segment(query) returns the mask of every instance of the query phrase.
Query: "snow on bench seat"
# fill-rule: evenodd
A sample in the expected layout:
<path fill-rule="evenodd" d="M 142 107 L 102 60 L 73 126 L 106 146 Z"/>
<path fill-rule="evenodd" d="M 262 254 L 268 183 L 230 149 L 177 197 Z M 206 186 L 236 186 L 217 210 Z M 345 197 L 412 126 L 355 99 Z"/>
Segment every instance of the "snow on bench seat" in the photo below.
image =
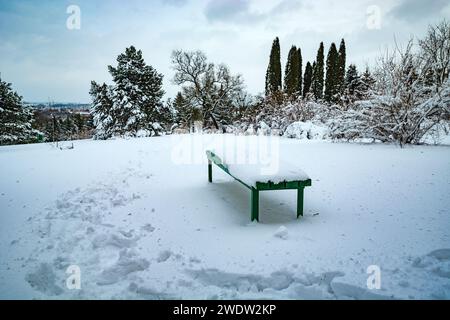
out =
<path fill-rule="evenodd" d="M 289 163 L 280 161 L 277 166 L 276 173 L 263 174 L 264 172 L 271 171 L 270 167 L 266 165 L 250 164 L 235 164 L 227 165 L 230 174 L 236 177 L 249 186 L 256 187 L 258 183 L 271 183 L 276 184 L 284 182 L 303 181 L 310 179 L 308 175 L 305 172 Z"/>
<path fill-rule="evenodd" d="M 304 188 L 311 185 L 311 180 L 307 174 L 300 169 L 291 164 L 279 160 L 278 158 L 273 161 L 264 162 L 259 164 L 254 156 L 252 160 L 247 153 L 239 154 L 238 158 L 229 160 L 237 160 L 228 163 L 215 153 L 208 150 L 206 153 L 208 160 L 208 181 L 212 184 L 212 165 L 213 163 L 251 190 L 251 221 L 255 220 L 259 221 L 259 191 L 272 190 L 297 189 L 297 218 L 303 215 Z"/>
<path fill-rule="evenodd" d="M 265 163 L 257 163 L 256 157 L 248 153 L 241 154 L 235 159 L 231 159 L 227 162 L 227 158 L 217 153 L 213 153 L 220 159 L 222 163 L 227 169 L 229 174 L 238 179 L 243 183 L 250 187 L 257 187 L 257 183 L 269 183 L 278 184 L 284 182 L 305 181 L 311 178 L 302 170 L 291 163 L 277 159 L 271 159 Z"/>

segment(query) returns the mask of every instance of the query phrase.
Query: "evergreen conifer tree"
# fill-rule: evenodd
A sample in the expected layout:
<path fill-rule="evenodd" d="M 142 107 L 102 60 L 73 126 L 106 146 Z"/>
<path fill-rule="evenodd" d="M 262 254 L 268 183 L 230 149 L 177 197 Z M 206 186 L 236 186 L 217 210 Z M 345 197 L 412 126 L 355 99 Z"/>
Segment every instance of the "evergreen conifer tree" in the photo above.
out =
<path fill-rule="evenodd" d="M 296 46 L 292 46 L 289 52 L 285 70 L 284 86 L 284 90 L 287 95 L 291 96 L 297 93 L 299 88 L 298 80 L 301 79 L 300 72 L 300 60 L 298 56 L 299 51 L 297 50 Z"/>
<path fill-rule="evenodd" d="M 347 70 L 345 82 L 346 83 L 346 87 L 348 94 L 353 95 L 354 95 L 356 91 L 360 88 L 361 82 L 356 66 L 354 64 L 350 64 Z"/>
<path fill-rule="evenodd" d="M 106 138 L 114 134 L 130 134 L 134 135 L 140 130 L 147 130 L 156 135 L 161 129 L 160 122 L 164 122 L 167 118 L 167 111 L 161 100 L 164 93 L 162 89 L 162 74 L 157 73 L 154 68 L 146 64 L 142 56 L 142 52 L 133 46 L 126 49 L 125 53 L 119 55 L 117 59 L 117 67 L 108 66 L 108 69 L 114 81 L 114 85 L 110 87 L 103 85 L 98 85 L 93 81 L 91 85 L 91 95 L 93 99 L 93 113 L 96 118 L 97 130 L 100 134 Z M 98 121 L 104 121 L 108 123 L 102 124 Z"/>
<path fill-rule="evenodd" d="M 92 104 L 91 113 L 93 117 L 94 124 L 96 131 L 94 138 L 101 139 L 106 139 L 111 137 L 115 134 L 116 130 L 116 125 L 117 121 L 116 112 L 117 111 L 114 107 L 113 95 L 113 91 L 112 87 L 108 86 L 104 83 L 101 86 L 94 81 L 92 81 L 91 84 L 90 94 L 93 100 Z"/>
<path fill-rule="evenodd" d="M 176 122 L 187 128 L 190 128 L 192 120 L 192 118 L 193 108 L 189 105 L 181 92 L 178 92 L 173 103 L 173 106 L 176 112 Z"/>
<path fill-rule="evenodd" d="M 33 115 L 31 111 L 23 107 L 22 97 L 12 90 L 10 83 L 4 82 L 0 77 L 0 144 L 10 144 L 25 143 L 33 141 L 37 137 L 37 132 L 32 129 Z"/>
<path fill-rule="evenodd" d="M 324 99 L 329 102 L 336 101 L 336 95 L 340 86 L 338 82 L 339 72 L 338 53 L 336 47 L 334 43 L 332 43 L 328 52 L 326 64 L 326 75 L 325 86 Z"/>
<path fill-rule="evenodd" d="M 316 99 L 320 99 L 323 97 L 324 81 L 324 49 L 323 42 L 321 42 L 318 51 L 317 56 L 313 70 L 312 93 L 313 91 L 314 96 Z"/>
<path fill-rule="evenodd" d="M 337 81 L 338 89 L 338 93 L 342 94 L 344 92 L 346 85 L 345 81 L 346 61 L 346 50 L 345 43 L 344 39 L 342 39 L 340 44 L 338 56 L 338 74 Z"/>
<path fill-rule="evenodd" d="M 271 51 L 270 56 L 268 68 L 266 74 L 266 84 L 265 86 L 266 96 L 269 96 L 274 93 L 278 92 L 282 90 L 282 77 L 280 51 L 280 46 L 279 39 L 277 36 L 273 42 Z"/>
<path fill-rule="evenodd" d="M 135 46 L 131 46 L 122 54 L 117 59 L 118 64 L 117 67 L 107 66 L 115 84 L 114 91 L 114 97 L 115 107 L 118 112 L 118 117 L 119 131 L 121 134 L 130 133 L 134 134 L 141 129 L 153 130 L 153 123 L 161 121 L 159 113 L 162 108 L 162 103 L 161 99 L 164 93 L 162 89 L 162 82 L 163 76 L 157 73 L 153 67 L 147 65 L 143 59 L 141 50 L 136 50 Z"/>
<path fill-rule="evenodd" d="M 297 57 L 298 55 L 299 65 L 299 75 L 298 82 L 297 80 L 298 86 L 297 91 L 299 96 L 303 95 L 302 94 L 303 80 L 303 65 L 301 49 L 299 48 L 298 47 Z"/>
<path fill-rule="evenodd" d="M 306 96 L 310 91 L 311 84 L 312 82 L 313 72 L 313 68 L 310 63 L 311 62 L 307 62 L 305 69 L 303 85 L 303 97 L 307 97 Z"/>
<path fill-rule="evenodd" d="M 366 97 L 369 95 L 370 91 L 374 89 L 375 81 L 376 83 L 375 79 L 370 72 L 369 68 L 367 67 L 366 67 L 365 71 L 361 76 L 361 80 L 360 78 L 361 83 L 361 87 L 360 91 L 363 96 Z"/>

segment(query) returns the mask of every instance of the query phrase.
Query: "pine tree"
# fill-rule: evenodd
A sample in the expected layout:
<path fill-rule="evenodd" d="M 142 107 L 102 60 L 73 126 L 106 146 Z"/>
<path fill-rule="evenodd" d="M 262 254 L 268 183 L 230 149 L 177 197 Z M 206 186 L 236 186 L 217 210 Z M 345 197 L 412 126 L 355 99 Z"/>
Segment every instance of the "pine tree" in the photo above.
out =
<path fill-rule="evenodd" d="M 279 38 L 277 36 L 273 42 L 273 43 L 270 55 L 269 63 L 268 68 L 266 74 L 266 84 L 265 86 L 266 96 L 269 96 L 282 90 L 282 82 L 280 48 Z"/>
<path fill-rule="evenodd" d="M 313 68 L 310 63 L 311 62 L 307 62 L 305 69 L 303 85 L 303 97 L 307 97 L 306 96 L 310 91 L 311 84 L 312 82 L 313 72 Z"/>
<path fill-rule="evenodd" d="M 74 117 L 74 121 L 77 133 L 79 134 L 79 133 L 83 132 L 84 129 L 86 125 L 85 121 L 81 115 L 82 114 L 76 113 Z"/>
<path fill-rule="evenodd" d="M 94 101 L 93 115 L 97 114 L 97 120 L 105 119 L 107 123 L 102 125 L 97 121 L 97 128 L 101 135 L 106 134 L 106 137 L 116 134 L 122 135 L 127 134 L 135 135 L 140 130 L 146 130 L 156 135 L 161 129 L 160 122 L 166 121 L 167 115 L 167 111 L 161 99 L 164 93 L 162 89 L 162 83 L 163 75 L 156 72 L 154 68 L 146 64 L 142 56 L 142 52 L 133 46 L 126 49 L 125 53 L 119 55 L 117 59 L 118 67 L 108 66 L 108 69 L 113 79 L 114 84 L 111 88 L 104 85 L 100 86 L 93 82 L 91 86 L 91 94 Z M 101 106 L 102 101 L 106 104 Z"/>
<path fill-rule="evenodd" d="M 2 81 L 0 77 L 0 144 L 14 144 L 31 142 L 35 140 L 38 132 L 32 129 L 33 115 L 30 109 L 23 108 L 22 97 L 12 90 L 11 85 L 12 84 Z"/>
<path fill-rule="evenodd" d="M 160 111 L 163 107 L 161 99 L 164 93 L 162 89 L 162 74 L 158 74 L 154 68 L 145 64 L 141 50 L 136 50 L 134 46 L 131 46 L 122 54 L 117 59 L 118 64 L 117 67 L 107 66 L 115 84 L 114 93 L 115 107 L 118 111 L 119 132 L 122 134 L 129 133 L 135 134 L 139 129 L 153 130 L 153 123 L 158 123 L 160 120 Z"/>
<path fill-rule="evenodd" d="M 345 80 L 346 60 L 346 50 L 345 43 L 344 39 L 342 39 L 340 45 L 338 56 L 338 74 L 337 81 L 338 89 L 338 93 L 342 94 L 344 92 L 345 88 Z"/>
<path fill-rule="evenodd" d="M 361 100 L 367 97 L 365 87 L 361 79 L 361 77 L 355 65 L 354 64 L 350 64 L 347 69 L 345 81 L 345 89 L 343 97 L 343 101 L 349 104 L 355 101 Z"/>
<path fill-rule="evenodd" d="M 287 95 L 292 96 L 298 93 L 299 89 L 299 85 L 298 81 L 301 79 L 300 70 L 300 60 L 298 56 L 299 51 L 297 50 L 296 46 L 292 46 L 289 52 L 285 70 L 284 86 L 284 90 Z"/>
<path fill-rule="evenodd" d="M 112 87 L 108 86 L 104 83 L 102 85 L 98 85 L 95 81 L 92 81 L 91 84 L 90 94 L 93 100 L 91 111 L 93 118 L 94 124 L 96 131 L 94 138 L 99 139 L 106 139 L 112 137 L 116 132 L 116 128 L 117 118 L 116 114 L 117 110 L 114 107 L 113 95 L 113 91 Z"/>
<path fill-rule="evenodd" d="M 334 43 L 332 43 L 328 52 L 326 64 L 326 73 L 325 88 L 324 99 L 329 102 L 336 101 L 336 95 L 340 86 L 338 82 L 339 72 L 339 68 L 338 53 L 336 47 Z"/>
<path fill-rule="evenodd" d="M 316 99 L 320 99 L 323 97 L 324 81 L 324 49 L 323 42 L 321 42 L 318 51 L 317 56 L 313 70 L 312 93 L 313 91 L 314 96 Z"/>
<path fill-rule="evenodd" d="M 353 96 L 357 93 L 360 88 L 361 90 L 361 79 L 359 75 L 356 67 L 354 64 L 350 64 L 347 70 L 345 82 L 346 86 L 346 91 L 349 95 Z"/>
<path fill-rule="evenodd" d="M 191 127 L 193 109 L 187 102 L 183 96 L 181 92 L 178 92 L 173 103 L 173 106 L 175 110 L 176 114 L 176 122 L 187 128 Z"/>
<path fill-rule="evenodd" d="M 374 89 L 375 82 L 376 82 L 374 77 L 372 76 L 368 67 L 366 67 L 366 69 L 364 73 L 362 75 L 360 81 L 361 79 L 361 87 L 360 91 L 363 96 L 366 97 L 370 94 L 370 91 Z"/>
<path fill-rule="evenodd" d="M 298 86 L 297 91 L 299 96 L 303 95 L 302 94 L 303 81 L 302 77 L 303 73 L 303 65 L 301 50 L 302 49 L 298 48 L 297 57 L 298 55 L 299 65 L 299 71 Z"/>

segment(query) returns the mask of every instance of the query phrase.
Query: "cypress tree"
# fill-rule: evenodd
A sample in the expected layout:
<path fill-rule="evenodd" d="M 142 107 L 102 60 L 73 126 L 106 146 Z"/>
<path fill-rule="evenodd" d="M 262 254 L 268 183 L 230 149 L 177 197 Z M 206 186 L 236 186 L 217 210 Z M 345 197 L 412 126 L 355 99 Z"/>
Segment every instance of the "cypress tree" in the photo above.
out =
<path fill-rule="evenodd" d="M 314 97 L 313 85 L 314 87 L 315 78 L 316 62 L 315 60 L 312 65 L 312 72 L 311 81 L 310 90 L 309 90 L 312 94 Z"/>
<path fill-rule="evenodd" d="M 338 92 L 340 85 L 338 84 L 339 70 L 339 61 L 338 63 L 339 58 L 338 53 L 336 47 L 334 43 L 332 43 L 328 52 L 326 64 L 327 69 L 326 70 L 325 91 L 324 95 L 324 99 L 329 102 L 331 101 L 335 101 L 336 97 L 335 97 Z"/>
<path fill-rule="evenodd" d="M 339 88 L 338 92 L 342 94 L 345 89 L 345 80 L 346 60 L 346 50 L 345 43 L 344 39 L 342 39 L 340 45 L 338 56 L 338 84 Z"/>
<path fill-rule="evenodd" d="M 324 79 L 324 49 L 323 42 L 321 42 L 318 51 L 314 69 L 313 72 L 312 91 L 316 99 L 320 99 L 323 97 Z"/>
<path fill-rule="evenodd" d="M 302 57 L 301 50 L 299 47 L 297 53 L 299 64 L 299 70 L 298 75 L 299 73 L 298 83 L 297 81 L 298 85 L 297 91 L 299 96 L 303 95 L 302 94 L 303 79 L 302 78 L 303 71 L 302 68 Z"/>
<path fill-rule="evenodd" d="M 282 82 L 280 54 L 280 46 L 279 39 L 277 36 L 273 42 L 271 51 L 270 56 L 268 68 L 266 74 L 266 83 L 265 87 L 266 95 L 267 96 L 282 90 Z"/>
<path fill-rule="evenodd" d="M 311 62 L 307 62 L 305 69 L 304 79 L 303 84 L 303 97 L 307 97 L 306 96 L 310 90 L 313 74 L 313 68 L 310 63 Z"/>
<path fill-rule="evenodd" d="M 300 76 L 299 62 L 298 53 L 296 46 L 292 46 L 289 52 L 285 70 L 284 87 L 285 94 L 292 95 L 299 91 L 298 90 L 299 86 L 298 83 Z"/>

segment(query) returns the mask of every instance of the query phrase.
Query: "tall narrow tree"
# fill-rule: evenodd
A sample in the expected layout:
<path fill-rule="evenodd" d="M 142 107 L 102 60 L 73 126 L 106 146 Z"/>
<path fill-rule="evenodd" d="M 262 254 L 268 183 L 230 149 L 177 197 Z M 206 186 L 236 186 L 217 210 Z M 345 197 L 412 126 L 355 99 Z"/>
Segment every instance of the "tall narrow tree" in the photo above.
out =
<path fill-rule="evenodd" d="M 346 61 L 346 48 L 344 39 L 342 39 L 340 44 L 338 56 L 338 72 L 337 83 L 339 87 L 338 88 L 338 92 L 342 94 L 344 92 L 345 88 L 345 81 Z"/>
<path fill-rule="evenodd" d="M 316 99 L 320 99 L 323 97 L 324 79 L 324 47 L 323 42 L 321 42 L 318 51 L 314 69 L 313 74 L 312 91 Z"/>
<path fill-rule="evenodd" d="M 272 94 L 282 90 L 282 76 L 280 54 L 280 46 L 279 39 L 277 36 L 273 42 L 271 51 L 270 56 L 269 63 L 266 74 L 266 84 L 265 86 L 266 96 L 270 96 Z"/>
<path fill-rule="evenodd" d="M 313 75 L 313 68 L 310 63 L 311 62 L 307 62 L 305 69 L 303 85 L 303 97 L 307 97 L 306 96 L 310 91 L 311 84 Z"/>
<path fill-rule="evenodd" d="M 299 64 L 299 75 L 298 82 L 297 80 L 298 86 L 297 91 L 299 96 L 303 95 L 302 94 L 303 78 L 302 80 L 303 70 L 302 65 L 303 61 L 302 60 L 302 55 L 301 50 L 302 49 L 298 48 L 297 53 Z"/>
<path fill-rule="evenodd" d="M 298 53 L 296 46 L 292 46 L 289 52 L 285 70 L 284 86 L 284 90 L 287 95 L 292 96 L 298 92 L 298 86 L 299 88 L 298 82 L 300 77 L 300 73 Z"/>
<path fill-rule="evenodd" d="M 325 86 L 324 99 L 329 102 L 336 100 L 336 95 L 340 86 L 338 82 L 339 72 L 339 64 L 338 60 L 339 58 L 338 53 L 336 47 L 334 43 L 332 43 L 328 52 L 326 64 L 326 75 Z"/>

